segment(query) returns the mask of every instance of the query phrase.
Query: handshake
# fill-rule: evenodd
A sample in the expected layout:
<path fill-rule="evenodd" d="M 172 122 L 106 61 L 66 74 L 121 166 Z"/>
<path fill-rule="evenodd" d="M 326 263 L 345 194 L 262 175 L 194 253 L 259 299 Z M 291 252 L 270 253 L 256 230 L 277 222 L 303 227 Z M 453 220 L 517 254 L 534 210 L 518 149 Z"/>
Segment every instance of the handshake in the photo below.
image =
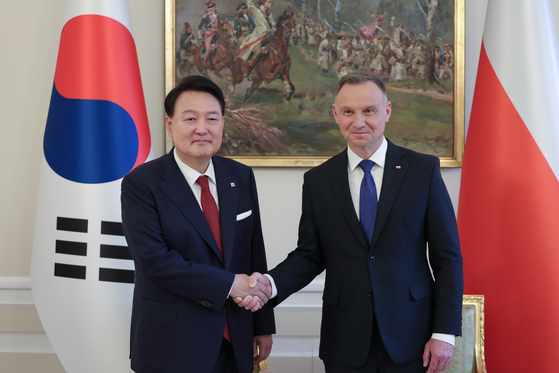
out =
<path fill-rule="evenodd" d="M 251 311 L 254 312 L 262 308 L 272 296 L 272 286 L 269 278 L 262 274 L 255 272 L 250 277 L 245 274 L 236 274 L 230 296 L 239 306 Z"/>

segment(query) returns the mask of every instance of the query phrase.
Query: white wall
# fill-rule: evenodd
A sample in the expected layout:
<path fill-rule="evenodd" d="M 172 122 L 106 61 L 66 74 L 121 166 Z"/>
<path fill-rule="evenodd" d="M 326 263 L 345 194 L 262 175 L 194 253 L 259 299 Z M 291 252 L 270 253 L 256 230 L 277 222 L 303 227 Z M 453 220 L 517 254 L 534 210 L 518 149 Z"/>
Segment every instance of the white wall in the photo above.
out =
<path fill-rule="evenodd" d="M 20 0 L 2 2 L 0 14 L 0 195 L 0 362 L 0 372 L 64 372 L 58 360 L 49 348 L 35 310 L 29 288 L 29 265 L 31 255 L 43 135 L 52 88 L 58 47 L 66 0 Z M 164 95 L 164 1 L 129 0 L 155 156 L 161 155 L 164 151 L 163 110 L 162 103 Z M 302 177 L 306 169 L 274 169 L 260 168 L 255 170 L 259 189 L 264 231 L 270 266 L 277 264 L 295 247 L 297 228 L 300 210 Z M 269 359 L 278 371 L 321 372 L 321 364 L 315 359 L 319 322 L 320 280 L 309 291 L 277 311 L 279 335 L 276 339 L 275 355 Z M 487 0 L 466 0 L 465 123 L 469 121 Z M 442 173 L 456 209 L 458 204 L 461 169 L 444 169 Z M 559 21 L 559 0 L 552 0 L 555 19 Z M 305 352 L 298 359 L 293 359 L 290 353 L 297 350 Z"/>

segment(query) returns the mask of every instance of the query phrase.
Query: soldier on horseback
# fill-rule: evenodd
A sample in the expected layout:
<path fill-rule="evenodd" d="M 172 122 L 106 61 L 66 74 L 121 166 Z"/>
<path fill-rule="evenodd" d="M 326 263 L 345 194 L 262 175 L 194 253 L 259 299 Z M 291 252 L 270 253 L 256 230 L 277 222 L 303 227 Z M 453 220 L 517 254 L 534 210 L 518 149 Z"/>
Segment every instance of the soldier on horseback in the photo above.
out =
<path fill-rule="evenodd" d="M 204 73 L 206 68 L 206 61 L 210 54 L 212 46 L 218 39 L 217 30 L 219 23 L 219 18 L 216 7 L 215 3 L 211 0 L 206 0 L 205 4 L 207 7 L 207 14 L 202 18 L 198 27 L 198 39 L 202 39 L 202 29 L 206 29 L 205 30 L 203 37 L 205 48 L 205 53 L 203 58 L 203 62 L 202 73 Z"/>
<path fill-rule="evenodd" d="M 181 74 L 185 74 L 187 70 L 188 60 L 192 55 L 192 48 L 194 39 L 194 35 L 192 33 L 192 29 L 189 23 L 185 22 L 184 24 L 185 32 L 181 35 L 179 43 L 180 48 L 176 55 L 176 62 L 179 70 Z"/>
<path fill-rule="evenodd" d="M 235 35 L 238 41 L 238 42 L 242 44 L 242 42 L 246 36 L 253 32 L 255 28 L 255 24 L 251 17 L 247 15 L 248 7 L 243 1 L 237 7 L 238 14 L 234 21 L 234 25 Z"/>
<path fill-rule="evenodd" d="M 257 63 L 261 53 L 261 49 L 265 47 L 266 42 L 271 42 L 266 37 L 273 29 L 275 25 L 272 15 L 270 11 L 271 5 L 271 0 L 258 0 L 258 8 L 254 5 L 253 0 L 247 0 L 248 14 L 254 18 L 255 28 L 253 32 L 246 37 L 237 52 L 237 56 L 248 64 L 247 80 L 252 80 L 252 71 Z"/>

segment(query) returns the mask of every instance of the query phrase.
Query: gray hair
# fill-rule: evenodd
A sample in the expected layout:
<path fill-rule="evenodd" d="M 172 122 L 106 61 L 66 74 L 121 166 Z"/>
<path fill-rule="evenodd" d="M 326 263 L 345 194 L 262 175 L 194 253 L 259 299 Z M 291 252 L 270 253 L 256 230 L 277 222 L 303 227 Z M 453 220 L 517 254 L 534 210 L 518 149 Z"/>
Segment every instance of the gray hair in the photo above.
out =
<path fill-rule="evenodd" d="M 336 88 L 336 96 L 345 84 L 354 85 L 363 84 L 371 81 L 377 85 L 383 94 L 385 103 L 387 102 L 387 95 L 386 88 L 382 81 L 375 75 L 371 72 L 361 71 L 350 73 L 342 77 L 338 82 Z"/>

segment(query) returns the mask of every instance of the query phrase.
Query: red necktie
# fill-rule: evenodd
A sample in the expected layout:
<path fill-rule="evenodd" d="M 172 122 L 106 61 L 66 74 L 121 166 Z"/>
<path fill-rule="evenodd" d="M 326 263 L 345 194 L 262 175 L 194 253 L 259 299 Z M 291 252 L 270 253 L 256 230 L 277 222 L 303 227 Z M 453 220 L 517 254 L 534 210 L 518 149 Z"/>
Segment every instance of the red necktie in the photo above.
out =
<path fill-rule="evenodd" d="M 223 254 L 220 223 L 219 212 L 214 197 L 213 197 L 209 188 L 208 176 L 201 176 L 197 179 L 197 183 L 201 186 L 201 202 L 203 213 L 205 217 L 216 242 L 221 254 Z M 231 343 L 230 327 L 227 319 L 224 333 L 224 337 Z"/>

